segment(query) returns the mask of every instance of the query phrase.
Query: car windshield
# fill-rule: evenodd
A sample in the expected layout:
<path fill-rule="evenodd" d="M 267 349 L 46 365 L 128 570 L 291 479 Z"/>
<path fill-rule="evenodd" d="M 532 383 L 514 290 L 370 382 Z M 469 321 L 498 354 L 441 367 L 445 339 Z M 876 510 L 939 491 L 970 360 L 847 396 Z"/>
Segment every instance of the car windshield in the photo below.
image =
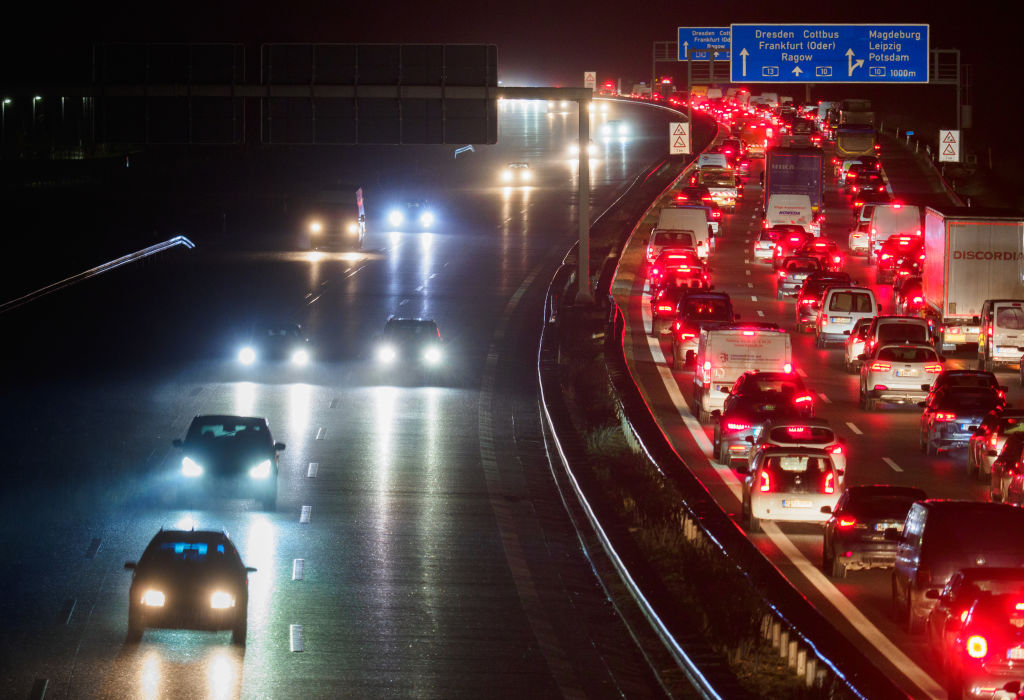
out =
<path fill-rule="evenodd" d="M 990 375 L 968 374 L 960 374 L 952 373 L 944 377 L 944 382 L 951 386 L 987 388 L 996 386 L 996 383 Z"/>
<path fill-rule="evenodd" d="M 762 393 L 772 392 L 786 394 L 791 394 L 802 390 L 796 379 L 760 377 L 756 377 L 749 385 L 752 391 Z"/>
<path fill-rule="evenodd" d="M 820 266 L 817 260 L 792 260 L 787 263 L 786 266 L 787 271 L 800 272 L 812 272 L 820 269 Z"/>
<path fill-rule="evenodd" d="M 928 339 L 928 333 L 927 329 L 924 325 L 916 323 L 887 323 L 879 325 L 878 330 L 878 337 L 880 341 L 891 341 L 926 342 Z"/>
<path fill-rule="evenodd" d="M 930 348 L 912 347 L 884 347 L 878 351 L 877 359 L 885 361 L 911 363 L 934 362 L 938 362 L 938 357 L 935 351 Z"/>
<path fill-rule="evenodd" d="M 220 420 L 194 422 L 190 427 L 187 439 L 192 440 L 225 442 L 235 440 L 267 440 L 267 432 L 264 425 L 260 422 L 243 422 L 236 420 Z"/>
<path fill-rule="evenodd" d="M 141 564 L 148 565 L 166 565 L 185 564 L 214 565 L 235 563 L 237 555 L 232 547 L 226 547 L 223 542 L 207 541 L 189 541 L 183 540 L 169 540 L 151 543 L 144 553 Z"/>
<path fill-rule="evenodd" d="M 1024 543 L 1018 537 L 1004 537 L 1005 533 L 1012 533 L 1024 531 L 1024 509 L 1003 507 L 999 508 L 972 507 L 951 511 L 947 517 L 928 518 L 928 527 L 925 533 L 925 547 L 933 541 L 945 551 L 964 552 L 1019 552 L 1024 556 Z M 964 527 L 964 522 L 970 522 L 971 528 Z M 991 505 L 978 503 L 978 506 Z"/>
<path fill-rule="evenodd" d="M 385 328 L 385 334 L 393 338 L 424 340 L 439 339 L 439 332 L 434 324 L 428 322 L 416 321 L 389 321 Z"/>
<path fill-rule="evenodd" d="M 870 293 L 866 292 L 840 292 L 833 295 L 829 307 L 829 311 L 834 311 L 864 313 L 871 313 L 873 309 L 872 297 Z"/>
<path fill-rule="evenodd" d="M 732 320 L 731 304 L 726 300 L 722 299 L 714 299 L 702 298 L 700 299 L 688 299 L 685 306 L 684 315 L 689 318 L 728 321 Z"/>

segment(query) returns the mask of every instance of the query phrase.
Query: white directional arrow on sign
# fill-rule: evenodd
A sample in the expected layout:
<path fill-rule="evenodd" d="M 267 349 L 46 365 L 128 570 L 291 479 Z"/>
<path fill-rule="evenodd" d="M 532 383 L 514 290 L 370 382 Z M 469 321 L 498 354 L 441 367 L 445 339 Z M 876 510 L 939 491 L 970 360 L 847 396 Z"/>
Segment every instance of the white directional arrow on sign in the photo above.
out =
<path fill-rule="evenodd" d="M 795 66 L 792 72 L 795 76 L 799 77 L 799 76 L 803 71 L 798 67 L 800 66 Z"/>
<path fill-rule="evenodd" d="M 742 58 L 742 76 L 746 78 L 747 72 L 747 58 L 749 55 L 748 51 L 745 48 L 741 50 L 740 54 Z"/>
<path fill-rule="evenodd" d="M 685 56 L 689 58 L 688 46 L 688 42 L 684 42 L 683 45 L 684 50 L 683 52 L 683 56 Z"/>
<path fill-rule="evenodd" d="M 857 59 L 855 62 L 853 58 L 854 54 L 852 48 L 848 49 L 845 55 L 848 57 L 848 77 L 852 77 L 853 72 L 856 68 L 863 67 L 864 63 L 864 59 Z"/>

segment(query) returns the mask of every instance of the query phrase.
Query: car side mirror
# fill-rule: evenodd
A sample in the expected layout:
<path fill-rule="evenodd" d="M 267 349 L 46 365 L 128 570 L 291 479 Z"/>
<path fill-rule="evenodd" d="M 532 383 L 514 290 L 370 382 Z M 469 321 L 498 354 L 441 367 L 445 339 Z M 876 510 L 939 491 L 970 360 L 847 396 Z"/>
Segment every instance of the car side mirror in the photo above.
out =
<path fill-rule="evenodd" d="M 978 426 L 978 427 L 974 429 L 973 434 L 976 435 L 980 435 L 984 434 L 985 430 L 985 428 L 981 426 Z"/>
<path fill-rule="evenodd" d="M 978 316 L 973 316 L 971 321 L 972 325 L 976 325 L 980 323 L 980 317 Z"/>
<path fill-rule="evenodd" d="M 988 450 L 986 453 L 987 456 L 992 457 L 998 457 L 998 454 L 996 450 Z"/>
<path fill-rule="evenodd" d="M 276 442 L 274 446 L 275 451 L 282 451 L 286 449 L 286 447 L 285 443 L 280 442 Z"/>
<path fill-rule="evenodd" d="M 845 476 L 845 470 L 841 469 L 836 469 L 836 473 L 839 478 L 844 478 Z"/>
<path fill-rule="evenodd" d="M 941 594 L 938 589 L 928 589 L 925 593 L 925 598 L 932 600 L 936 600 L 940 599 Z"/>
<path fill-rule="evenodd" d="M 724 386 L 719 388 L 719 391 L 722 393 L 729 394 L 731 390 L 727 387 L 725 387 Z"/>
<path fill-rule="evenodd" d="M 177 448 L 181 448 L 183 445 L 182 440 L 177 438 L 172 440 L 172 445 Z"/>
<path fill-rule="evenodd" d="M 827 505 L 820 507 L 820 512 L 823 514 L 832 514 L 832 507 L 828 505 Z"/>
<path fill-rule="evenodd" d="M 851 333 L 851 331 L 849 330 L 845 330 L 844 329 L 843 334 L 849 336 Z"/>
<path fill-rule="evenodd" d="M 138 562 L 130 561 L 126 561 L 124 564 L 124 569 L 133 571 L 136 569 L 137 563 Z"/>
<path fill-rule="evenodd" d="M 738 474 L 745 475 L 750 473 L 749 465 L 745 463 L 738 463 L 735 468 L 735 470 Z"/>
<path fill-rule="evenodd" d="M 257 568 L 248 566 L 246 566 L 245 569 L 246 573 L 249 574 L 257 572 Z"/>

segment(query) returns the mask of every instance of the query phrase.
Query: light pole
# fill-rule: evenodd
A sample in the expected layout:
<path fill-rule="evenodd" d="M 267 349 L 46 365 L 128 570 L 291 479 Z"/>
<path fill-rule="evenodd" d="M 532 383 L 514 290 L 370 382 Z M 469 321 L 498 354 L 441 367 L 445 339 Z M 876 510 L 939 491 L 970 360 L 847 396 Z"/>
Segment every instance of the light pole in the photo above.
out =
<path fill-rule="evenodd" d="M 38 101 L 42 99 L 42 96 L 37 95 L 32 97 L 32 127 L 34 132 L 36 117 L 36 105 Z"/>
<path fill-rule="evenodd" d="M 12 102 L 11 98 L 4 97 L 0 103 L 0 148 L 5 144 L 5 118 L 6 106 Z"/>

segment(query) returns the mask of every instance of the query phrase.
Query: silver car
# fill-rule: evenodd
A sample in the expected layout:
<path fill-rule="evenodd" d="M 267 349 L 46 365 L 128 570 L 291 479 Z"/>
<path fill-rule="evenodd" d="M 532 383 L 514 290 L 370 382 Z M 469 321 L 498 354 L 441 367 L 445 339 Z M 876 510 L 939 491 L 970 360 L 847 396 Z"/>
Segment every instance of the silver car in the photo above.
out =
<path fill-rule="evenodd" d="M 932 346 L 924 344 L 887 344 L 878 346 L 869 354 L 862 354 L 857 358 L 862 360 L 859 398 L 861 409 L 874 412 L 879 403 L 915 404 L 927 397 L 930 386 L 941 371 L 945 358 L 939 356 Z"/>
<path fill-rule="evenodd" d="M 841 494 L 840 478 L 830 454 L 821 449 L 778 447 L 769 446 L 754 453 L 749 474 L 744 481 L 742 508 L 743 526 L 750 532 L 759 532 L 761 520 L 826 523 Z M 829 510 L 821 512 L 827 505 Z"/>
<path fill-rule="evenodd" d="M 859 356 L 864 353 L 867 339 L 868 332 L 871 326 L 873 318 L 861 318 L 856 323 L 845 343 L 845 367 L 848 373 L 852 374 L 856 373 L 860 364 Z"/>

